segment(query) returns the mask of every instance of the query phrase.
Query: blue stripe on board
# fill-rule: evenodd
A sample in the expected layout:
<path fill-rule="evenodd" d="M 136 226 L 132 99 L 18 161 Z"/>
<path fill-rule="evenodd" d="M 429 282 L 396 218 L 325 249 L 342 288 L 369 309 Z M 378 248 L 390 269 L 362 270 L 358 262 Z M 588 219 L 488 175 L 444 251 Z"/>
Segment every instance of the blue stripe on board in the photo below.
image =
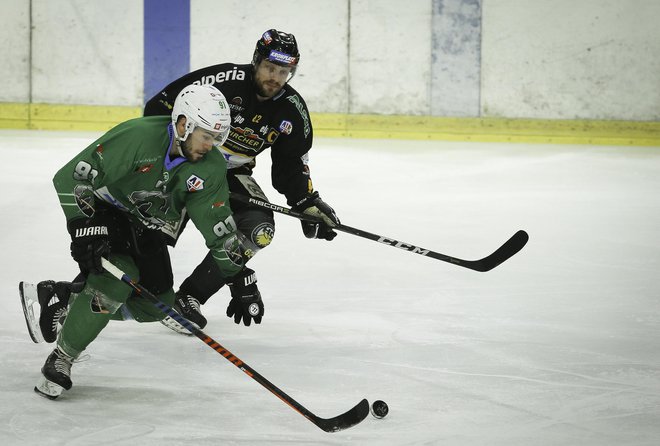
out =
<path fill-rule="evenodd" d="M 190 0 L 144 0 L 144 102 L 148 100 L 165 86 L 182 75 L 189 72 L 190 62 Z"/>

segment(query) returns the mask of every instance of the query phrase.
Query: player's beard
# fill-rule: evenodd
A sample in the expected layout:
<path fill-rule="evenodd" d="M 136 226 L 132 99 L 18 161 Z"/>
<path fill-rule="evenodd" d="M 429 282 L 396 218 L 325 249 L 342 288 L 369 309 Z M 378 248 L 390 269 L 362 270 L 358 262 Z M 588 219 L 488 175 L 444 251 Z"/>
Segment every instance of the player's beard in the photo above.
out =
<path fill-rule="evenodd" d="M 266 81 L 259 81 L 255 80 L 255 83 L 257 90 L 258 95 L 265 98 L 272 98 L 280 92 L 284 85 L 277 84 L 273 82 L 268 82 L 268 85 Z"/>
<path fill-rule="evenodd" d="M 189 137 L 184 141 L 180 141 L 180 147 L 181 153 L 187 160 L 191 162 L 195 162 L 196 160 L 192 158 L 192 157 L 191 153 L 189 149 L 189 145 L 192 144 L 190 140 L 190 134 Z"/>

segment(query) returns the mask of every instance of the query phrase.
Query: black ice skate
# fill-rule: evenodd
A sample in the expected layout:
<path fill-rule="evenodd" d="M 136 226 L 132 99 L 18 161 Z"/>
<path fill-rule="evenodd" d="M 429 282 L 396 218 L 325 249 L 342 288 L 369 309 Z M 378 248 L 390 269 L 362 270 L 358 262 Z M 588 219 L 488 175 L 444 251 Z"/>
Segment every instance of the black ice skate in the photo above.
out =
<path fill-rule="evenodd" d="M 25 318 L 31 339 L 36 343 L 44 341 L 48 343 L 54 342 L 67 314 L 67 308 L 72 286 L 71 282 L 57 282 L 50 280 L 39 282 L 36 286 L 25 282 L 19 282 L 19 290 Z M 37 318 L 37 304 L 39 308 L 39 315 Z"/>
<path fill-rule="evenodd" d="M 63 391 L 71 389 L 72 385 L 71 376 L 71 367 L 75 358 L 65 354 L 58 346 L 48 357 L 44 365 L 41 370 L 42 376 L 33 390 L 40 395 L 50 399 L 55 399 L 62 394 Z"/>
<path fill-rule="evenodd" d="M 207 322 L 206 318 L 202 315 L 199 301 L 191 296 L 181 294 L 177 293 L 173 308 L 183 317 L 198 329 L 204 328 L 206 326 Z M 166 317 L 160 321 L 162 324 L 178 333 L 186 335 L 191 335 L 193 334 L 175 320 L 169 316 Z"/>

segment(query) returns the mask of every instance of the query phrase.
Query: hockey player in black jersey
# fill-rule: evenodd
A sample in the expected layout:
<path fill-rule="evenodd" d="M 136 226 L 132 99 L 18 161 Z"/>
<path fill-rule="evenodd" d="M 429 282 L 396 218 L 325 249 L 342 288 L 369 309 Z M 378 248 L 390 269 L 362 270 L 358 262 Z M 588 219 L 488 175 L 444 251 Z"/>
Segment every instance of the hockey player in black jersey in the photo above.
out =
<path fill-rule="evenodd" d="M 231 192 L 267 200 L 261 188 L 251 175 L 256 164 L 255 157 L 269 148 L 272 161 L 272 183 L 274 188 L 286 197 L 287 202 L 293 209 L 321 218 L 324 223 L 301 221 L 305 237 L 332 240 L 337 234 L 331 228 L 340 223 L 333 209 L 323 201 L 313 187 L 307 162 L 313 139 L 313 128 L 304 99 L 288 82 L 294 77 L 300 58 L 297 42 L 293 34 L 270 29 L 263 34 L 256 44 L 251 63 L 247 64 L 224 63 L 203 68 L 185 75 L 171 83 L 147 102 L 144 109 L 144 115 L 170 115 L 175 97 L 188 84 L 211 84 L 220 90 L 227 99 L 231 112 L 231 128 L 229 136 L 220 149 L 228 164 L 227 176 Z M 202 328 L 208 323 L 199 308 L 225 284 L 210 253 L 209 253 L 182 284 L 176 294 L 175 309 L 193 323 Z M 230 199 L 230 203 L 242 242 L 245 261 L 270 244 L 275 232 L 273 212 Z M 242 308 L 236 308 L 241 304 L 232 299 L 227 310 L 227 316 L 232 317 L 237 324 L 261 323 L 261 314 L 255 319 Z M 166 319 L 165 324 L 178 331 L 177 323 Z M 58 324 L 49 322 L 45 326 L 54 327 Z"/>

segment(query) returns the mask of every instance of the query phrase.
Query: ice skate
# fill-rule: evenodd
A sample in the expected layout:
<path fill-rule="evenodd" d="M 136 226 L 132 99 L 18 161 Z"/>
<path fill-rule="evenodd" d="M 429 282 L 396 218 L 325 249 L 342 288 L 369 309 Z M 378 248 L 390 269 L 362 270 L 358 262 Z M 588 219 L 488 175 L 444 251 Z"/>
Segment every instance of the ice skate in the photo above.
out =
<path fill-rule="evenodd" d="M 48 343 L 54 342 L 67 314 L 67 307 L 71 291 L 71 282 L 57 282 L 48 280 L 40 282 L 36 285 L 24 282 L 19 282 L 19 291 L 28 331 L 33 342 L 38 343 L 44 341 Z"/>
<path fill-rule="evenodd" d="M 71 368 L 74 358 L 64 353 L 58 346 L 48 357 L 44 365 L 41 370 L 42 375 L 36 386 L 34 387 L 34 391 L 40 395 L 50 399 L 55 399 L 61 395 L 64 390 L 68 390 L 72 387 L 71 374 Z"/>
<path fill-rule="evenodd" d="M 191 296 L 181 294 L 177 293 L 173 308 L 183 317 L 189 321 L 194 326 L 200 329 L 207 325 L 207 319 L 202 315 L 199 301 Z M 192 333 L 170 316 L 166 316 L 161 322 L 165 326 L 180 334 L 188 335 L 192 335 Z"/>

